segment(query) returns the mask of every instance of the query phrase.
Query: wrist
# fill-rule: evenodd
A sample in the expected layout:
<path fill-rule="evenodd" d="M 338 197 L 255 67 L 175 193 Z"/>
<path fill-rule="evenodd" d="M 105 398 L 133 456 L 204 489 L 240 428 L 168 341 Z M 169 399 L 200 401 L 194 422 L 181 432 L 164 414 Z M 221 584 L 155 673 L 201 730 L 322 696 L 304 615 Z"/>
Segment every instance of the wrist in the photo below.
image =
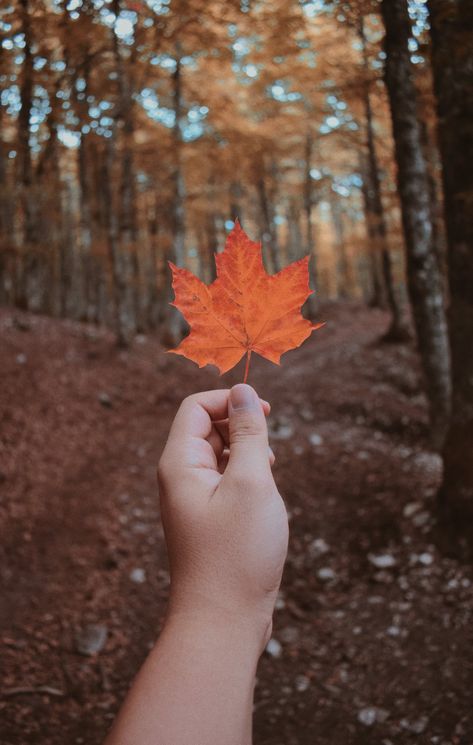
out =
<path fill-rule="evenodd" d="M 272 626 L 272 616 L 266 612 L 255 609 L 250 612 L 242 608 L 229 609 L 223 606 L 186 603 L 180 603 L 171 598 L 162 633 L 171 631 L 186 636 L 188 632 L 195 638 L 212 638 L 214 641 L 229 645 L 233 648 L 240 647 L 258 659 L 265 647 L 270 637 Z"/>

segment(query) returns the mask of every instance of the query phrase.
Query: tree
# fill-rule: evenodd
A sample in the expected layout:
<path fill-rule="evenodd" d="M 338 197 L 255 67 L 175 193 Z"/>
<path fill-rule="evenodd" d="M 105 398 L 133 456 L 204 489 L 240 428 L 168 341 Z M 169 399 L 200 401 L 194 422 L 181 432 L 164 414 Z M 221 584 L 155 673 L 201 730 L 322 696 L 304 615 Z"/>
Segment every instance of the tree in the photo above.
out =
<path fill-rule="evenodd" d="M 138 330 L 162 325 L 172 335 L 172 312 L 166 312 L 171 292 L 166 257 L 212 279 L 214 251 L 222 248 L 229 222 L 239 215 L 250 235 L 263 240 L 269 268 L 277 271 L 289 258 L 312 254 L 311 281 L 319 298 L 327 295 L 360 297 L 360 278 L 354 274 L 349 286 L 337 280 L 337 232 L 342 224 L 349 267 L 367 267 L 371 243 L 361 239 L 360 151 L 366 154 L 364 103 L 351 71 L 363 76 L 360 49 L 355 47 L 356 29 L 339 22 L 331 4 L 316 10 L 282 0 L 243 4 L 238 0 L 173 0 L 169 4 L 119 0 L 46 3 L 42 0 L 18 0 L 1 15 L 0 186 L 1 300 L 36 310 L 113 326 L 122 342 Z M 400 252 L 391 237 L 398 231 L 397 204 L 392 197 L 393 170 L 385 95 L 376 66 L 380 43 L 379 27 L 369 20 L 369 84 L 381 204 L 385 214 L 387 256 L 393 260 L 396 282 L 402 281 Z M 336 192 L 343 222 L 328 223 L 329 205 Z M 367 296 L 370 276 L 363 270 L 362 291 Z M 175 313 L 177 336 L 182 333 L 181 318 Z"/>
<path fill-rule="evenodd" d="M 473 30 L 473 5 L 467 0 L 429 0 L 432 42 L 432 61 L 438 108 L 439 141 L 442 159 L 445 214 L 447 233 L 450 299 L 449 316 L 453 387 L 452 416 L 444 449 L 444 476 L 440 496 L 444 515 L 457 535 L 468 541 L 470 554 L 473 554 L 473 303 Z"/>
<path fill-rule="evenodd" d="M 390 103 L 397 169 L 397 176 L 407 257 L 407 273 L 409 293 L 417 335 L 417 342 L 425 374 L 430 411 L 432 445 L 438 449 L 442 446 L 449 421 L 451 388 L 450 373 L 450 358 L 447 326 L 440 270 L 435 256 L 428 172 L 423 152 L 421 131 L 417 113 L 416 93 L 408 44 L 411 33 L 407 0 L 382 0 L 382 14 L 386 31 L 385 42 L 385 77 Z"/>
<path fill-rule="evenodd" d="M 380 255 L 382 271 L 383 283 L 391 316 L 391 324 L 386 338 L 393 341 L 401 341 L 407 339 L 407 330 L 402 315 L 401 305 L 394 286 L 392 263 L 388 242 L 386 220 L 382 197 L 378 159 L 376 150 L 371 93 L 372 83 L 371 79 L 364 20 L 361 15 L 358 24 L 358 32 L 361 44 L 362 52 L 364 78 L 362 84 L 362 94 L 365 118 L 366 138 L 366 164 L 364 176 L 364 196 L 367 214 L 368 230 L 372 235 L 374 252 Z"/>

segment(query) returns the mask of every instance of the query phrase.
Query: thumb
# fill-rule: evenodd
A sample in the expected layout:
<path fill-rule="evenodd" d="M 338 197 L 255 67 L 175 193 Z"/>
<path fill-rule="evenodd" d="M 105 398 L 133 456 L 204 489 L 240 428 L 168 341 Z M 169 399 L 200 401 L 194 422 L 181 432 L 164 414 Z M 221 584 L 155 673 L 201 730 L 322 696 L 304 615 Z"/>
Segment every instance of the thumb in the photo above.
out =
<path fill-rule="evenodd" d="M 228 404 L 230 452 L 228 465 L 231 471 L 237 468 L 242 469 L 262 468 L 266 470 L 269 466 L 268 455 L 268 435 L 265 415 L 259 397 L 253 388 L 246 384 L 237 384 L 231 389 Z"/>

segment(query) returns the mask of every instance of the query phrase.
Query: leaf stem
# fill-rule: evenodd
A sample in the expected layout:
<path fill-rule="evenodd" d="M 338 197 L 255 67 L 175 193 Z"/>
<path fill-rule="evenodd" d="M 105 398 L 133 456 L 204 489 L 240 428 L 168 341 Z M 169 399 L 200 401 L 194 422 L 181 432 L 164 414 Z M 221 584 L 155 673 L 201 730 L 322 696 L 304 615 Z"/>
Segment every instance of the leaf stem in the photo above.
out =
<path fill-rule="evenodd" d="M 247 381 L 249 369 L 250 362 L 252 350 L 247 350 L 247 357 L 243 383 L 244 382 L 245 384 Z"/>

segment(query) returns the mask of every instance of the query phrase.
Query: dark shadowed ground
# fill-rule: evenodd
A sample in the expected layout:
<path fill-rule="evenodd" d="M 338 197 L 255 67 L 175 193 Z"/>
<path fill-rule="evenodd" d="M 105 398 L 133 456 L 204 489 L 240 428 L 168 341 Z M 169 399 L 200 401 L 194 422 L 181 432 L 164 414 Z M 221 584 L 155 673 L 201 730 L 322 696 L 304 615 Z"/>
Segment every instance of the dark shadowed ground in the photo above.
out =
<path fill-rule="evenodd" d="M 259 667 L 255 707 L 255 745 L 396 745 L 401 743 L 472 745 L 473 631 L 473 569 L 438 554 L 432 539 L 434 497 L 440 474 L 440 459 L 426 449 L 426 410 L 413 349 L 378 342 L 388 323 L 383 313 L 351 305 L 323 307 L 321 315 L 329 323 L 300 349 L 286 355 L 281 369 L 256 359 L 249 380 L 272 405 L 271 428 L 276 460 L 275 475 L 292 517 L 290 550 L 271 643 Z M 49 745 L 99 745 L 140 662 L 152 644 L 164 612 L 168 588 L 168 575 L 156 497 L 155 468 L 172 418 L 183 396 L 198 390 L 230 385 L 242 379 L 242 369 L 221 378 L 183 359 L 164 354 L 153 337 L 139 338 L 129 352 L 115 350 L 110 334 L 82 325 L 4 311 L 0 312 L 1 433 L 0 490 L 0 640 L 1 644 L 0 741 L 3 745 L 42 743 Z"/>

